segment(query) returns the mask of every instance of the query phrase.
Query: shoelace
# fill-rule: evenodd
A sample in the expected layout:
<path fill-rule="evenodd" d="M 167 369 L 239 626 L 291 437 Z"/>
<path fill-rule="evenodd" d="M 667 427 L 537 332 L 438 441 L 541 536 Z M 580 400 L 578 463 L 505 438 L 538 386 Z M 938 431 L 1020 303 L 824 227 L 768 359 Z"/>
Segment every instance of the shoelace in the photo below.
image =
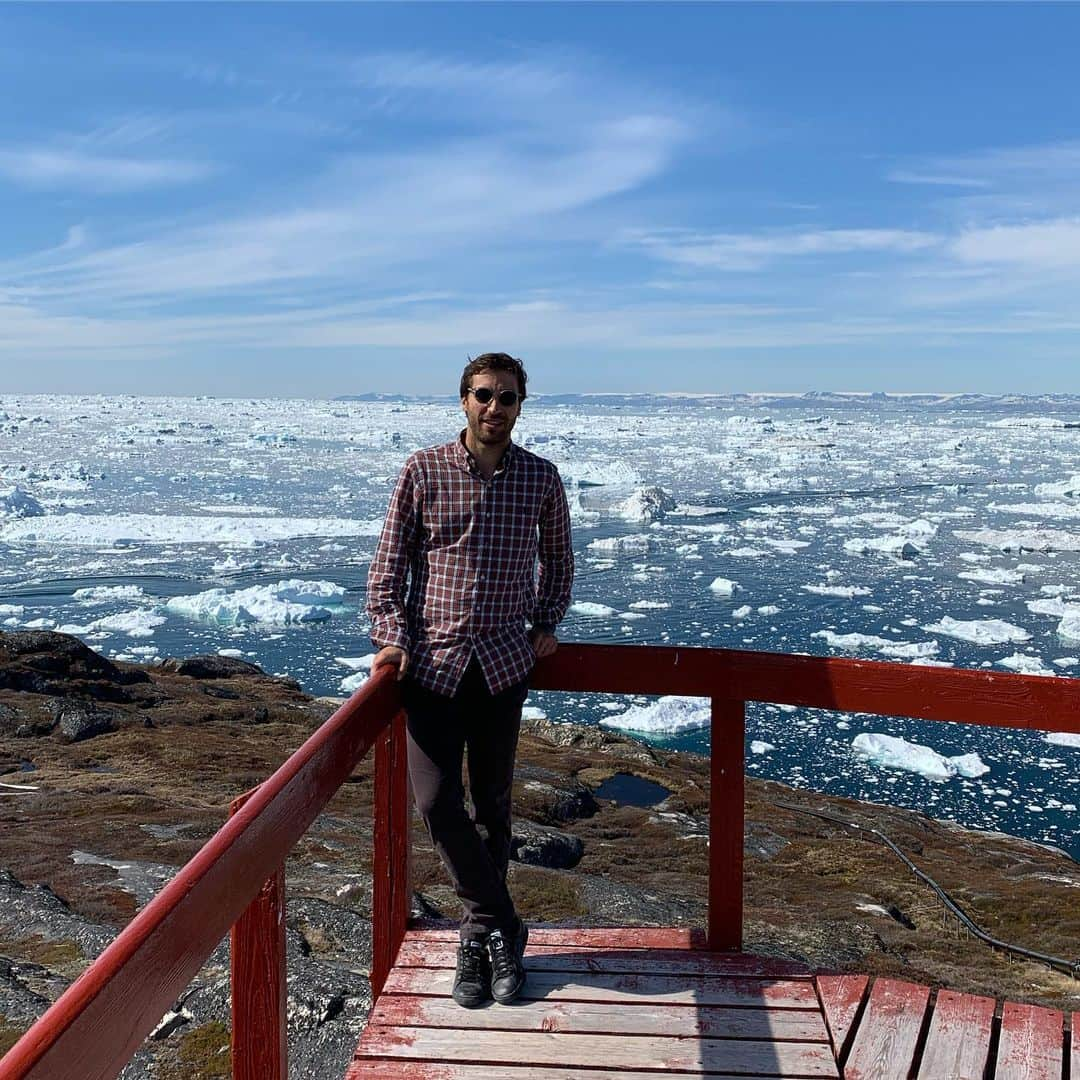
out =
<path fill-rule="evenodd" d="M 487 957 L 481 947 L 475 946 L 462 945 L 459 949 L 459 968 L 462 981 L 479 981 L 484 975 L 484 963 Z"/>
<path fill-rule="evenodd" d="M 514 974 L 516 969 L 515 959 L 509 943 L 500 932 L 496 931 L 490 935 L 489 940 L 492 956 L 493 972 L 496 978 Z"/>

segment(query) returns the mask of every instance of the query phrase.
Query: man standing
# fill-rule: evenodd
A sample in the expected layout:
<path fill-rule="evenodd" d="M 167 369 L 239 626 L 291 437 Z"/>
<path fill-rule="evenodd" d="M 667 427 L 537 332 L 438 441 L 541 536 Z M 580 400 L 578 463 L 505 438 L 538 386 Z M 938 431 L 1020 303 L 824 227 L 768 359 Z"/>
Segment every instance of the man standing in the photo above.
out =
<path fill-rule="evenodd" d="M 533 662 L 557 649 L 555 631 L 569 603 L 573 572 L 569 511 L 556 466 L 510 441 L 526 392 L 527 375 L 519 360 L 504 353 L 486 353 L 469 362 L 459 384 L 466 427 L 455 441 L 411 454 L 399 475 L 368 576 L 368 606 L 377 653 L 372 666 L 396 665 L 407 716 L 409 770 L 415 801 L 464 908 L 453 993 L 458 1004 L 472 1008 L 493 997 L 502 1004 L 514 1000 L 525 980 L 522 960 L 528 931 L 516 912 L 506 884 L 511 840 L 511 790 L 521 711 Z M 461 764 L 467 747 L 472 817 L 465 811 Z"/>

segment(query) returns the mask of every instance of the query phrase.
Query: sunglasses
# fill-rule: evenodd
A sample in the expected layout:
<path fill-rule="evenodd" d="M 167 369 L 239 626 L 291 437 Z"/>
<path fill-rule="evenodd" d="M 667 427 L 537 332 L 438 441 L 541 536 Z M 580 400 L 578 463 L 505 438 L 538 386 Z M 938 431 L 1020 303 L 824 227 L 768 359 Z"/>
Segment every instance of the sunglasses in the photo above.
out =
<path fill-rule="evenodd" d="M 466 392 L 472 394 L 479 405 L 488 405 L 496 396 L 495 392 L 486 387 L 473 388 L 469 387 Z M 501 406 L 508 408 L 514 407 L 524 396 L 513 390 L 502 390 L 497 395 L 498 401 Z"/>

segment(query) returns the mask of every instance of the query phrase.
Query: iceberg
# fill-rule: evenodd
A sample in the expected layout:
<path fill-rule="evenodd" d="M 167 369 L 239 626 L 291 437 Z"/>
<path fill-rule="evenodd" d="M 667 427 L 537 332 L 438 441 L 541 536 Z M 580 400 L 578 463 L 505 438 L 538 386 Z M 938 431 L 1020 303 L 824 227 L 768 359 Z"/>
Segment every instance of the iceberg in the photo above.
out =
<path fill-rule="evenodd" d="M 137 600 L 145 598 L 145 594 L 140 587 L 131 585 L 118 585 L 116 586 L 99 586 L 76 589 L 72 596 L 74 600 L 87 606 L 111 602 L 117 600 Z"/>
<path fill-rule="evenodd" d="M 45 511 L 40 502 L 20 487 L 16 486 L 0 490 L 0 520 L 31 518 L 45 516 Z"/>
<path fill-rule="evenodd" d="M 948 758 L 929 747 L 908 741 L 902 738 L 878 733 L 861 733 L 852 740 L 852 746 L 859 755 L 880 766 L 916 773 L 934 780 L 947 780 L 956 776 L 974 778 L 984 775 L 990 771 L 976 752 Z"/>
<path fill-rule="evenodd" d="M 1080 497 L 1080 474 L 1074 474 L 1071 478 L 1055 483 L 1046 483 L 1035 485 L 1034 492 L 1037 496 L 1046 497 L 1063 497 L 1067 498 Z"/>
<path fill-rule="evenodd" d="M 812 632 L 811 637 L 821 638 L 831 647 L 846 651 L 855 652 L 865 649 L 870 649 L 890 657 L 906 659 L 925 658 L 936 655 L 940 649 L 935 641 L 921 642 L 905 642 L 886 639 L 877 636 L 858 633 L 840 634 L 830 630 Z"/>
<path fill-rule="evenodd" d="M 1030 529 L 1007 530 L 995 529 L 957 530 L 953 533 L 958 538 L 998 549 L 1005 553 L 1030 551 L 1035 552 L 1060 552 L 1080 551 L 1080 534 L 1070 533 L 1062 530 L 1034 528 Z"/>
<path fill-rule="evenodd" d="M 902 536 L 887 536 L 868 538 L 855 538 L 845 541 L 843 545 L 845 551 L 851 554 L 863 555 L 868 554 L 883 554 L 897 559 L 910 560 L 918 556 L 921 552 L 919 547 L 909 539 Z"/>
<path fill-rule="evenodd" d="M 1044 734 L 1044 739 L 1047 743 L 1080 749 L 1080 733 L 1052 732 Z"/>
<path fill-rule="evenodd" d="M 626 521 L 640 523 L 650 523 L 663 520 L 667 513 L 676 509 L 676 501 L 669 493 L 659 486 L 650 486 L 635 491 L 629 498 L 615 507 L 615 513 Z"/>
<path fill-rule="evenodd" d="M 587 546 L 589 550 L 624 555 L 646 554 L 649 550 L 649 537 L 638 534 L 625 536 L 613 537 L 593 540 Z"/>
<path fill-rule="evenodd" d="M 996 661 L 997 665 L 1019 674 L 1042 676 L 1053 676 L 1055 673 L 1044 665 L 1038 657 L 1017 652 L 1009 656 Z"/>
<path fill-rule="evenodd" d="M 925 631 L 952 637 L 979 645 L 993 645 L 1007 643 L 1020 643 L 1028 641 L 1032 636 L 1028 631 L 1000 619 L 963 621 L 945 615 L 939 622 L 923 626 Z"/>
<path fill-rule="evenodd" d="M 216 588 L 192 595 L 175 597 L 166 603 L 165 608 L 170 612 L 198 620 L 228 624 L 261 623 L 283 625 L 307 622 L 324 621 L 331 618 L 333 613 L 326 605 L 339 608 L 343 605 L 346 589 L 331 582 L 290 579 L 272 585 L 256 586 L 232 592 L 222 588 Z"/>
<path fill-rule="evenodd" d="M 711 722 L 711 709 L 709 699 L 705 698 L 674 696 L 665 696 L 650 704 L 633 706 L 623 713 L 604 718 L 599 721 L 600 726 L 615 728 L 644 734 L 669 735 L 708 727 Z"/>
<path fill-rule="evenodd" d="M 731 596 L 741 588 L 735 581 L 721 577 L 717 577 L 710 583 L 709 589 L 720 596 Z"/>
<path fill-rule="evenodd" d="M 584 601 L 572 603 L 568 609 L 569 613 L 589 617 L 601 618 L 606 617 L 612 617 L 619 614 L 617 609 L 598 603 Z"/>
<path fill-rule="evenodd" d="M 959 578 L 992 585 L 1015 585 L 1024 584 L 1025 576 L 1021 571 L 1002 568 L 983 568 L 972 570 L 963 571 L 958 574 Z"/>
<path fill-rule="evenodd" d="M 819 584 L 801 585 L 802 590 L 817 595 L 849 599 L 859 596 L 865 596 L 870 594 L 871 590 L 866 587 Z"/>

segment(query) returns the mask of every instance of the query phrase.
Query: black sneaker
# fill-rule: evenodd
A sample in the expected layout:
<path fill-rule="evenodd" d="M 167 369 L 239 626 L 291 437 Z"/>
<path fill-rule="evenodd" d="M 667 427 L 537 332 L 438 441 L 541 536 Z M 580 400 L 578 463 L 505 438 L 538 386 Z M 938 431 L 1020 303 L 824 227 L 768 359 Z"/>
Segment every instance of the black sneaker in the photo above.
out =
<path fill-rule="evenodd" d="M 528 938 L 528 929 L 520 919 L 517 933 L 505 933 L 498 929 L 489 934 L 488 945 L 491 959 L 492 973 L 491 991 L 494 998 L 499 1004 L 508 1004 L 515 1000 L 525 982 L 526 975 L 522 962 L 522 958 Z"/>
<path fill-rule="evenodd" d="M 452 996 L 456 1003 L 465 1008 L 476 1008 L 491 999 L 492 972 L 486 945 L 480 940 L 466 940 L 461 943 L 457 953 L 457 963 L 452 992 Z"/>

